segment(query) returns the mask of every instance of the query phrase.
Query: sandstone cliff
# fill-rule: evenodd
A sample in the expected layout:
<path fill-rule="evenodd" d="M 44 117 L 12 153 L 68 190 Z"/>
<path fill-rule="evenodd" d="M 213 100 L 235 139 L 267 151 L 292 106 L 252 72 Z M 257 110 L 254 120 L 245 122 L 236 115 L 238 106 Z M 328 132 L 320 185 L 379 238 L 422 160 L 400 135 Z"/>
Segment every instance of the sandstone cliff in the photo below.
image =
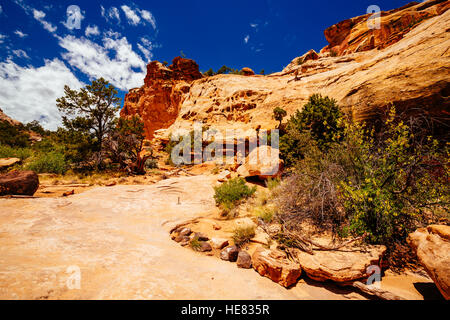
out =
<path fill-rule="evenodd" d="M 374 117 L 379 109 L 391 103 L 402 109 L 424 108 L 441 116 L 449 113 L 450 36 L 450 20 L 449 1 L 430 1 L 420 4 L 413 4 L 382 14 L 382 29 L 371 34 L 362 32 L 364 16 L 349 22 L 343 22 L 328 29 L 325 33 L 331 44 L 319 54 L 310 51 L 302 57 L 302 63 L 292 64 L 282 72 L 266 76 L 219 75 L 202 78 L 194 61 L 177 58 L 168 69 L 157 62 L 150 63 L 144 87 L 132 90 L 127 96 L 122 116 L 138 113 L 144 118 L 148 137 L 152 139 L 154 131 L 158 130 L 157 135 L 162 140 L 175 130 L 182 129 L 191 130 L 194 120 L 221 129 L 237 128 L 246 130 L 256 128 L 273 129 L 277 122 L 271 118 L 273 110 L 277 105 L 287 110 L 289 115 L 302 108 L 311 94 L 318 93 L 335 98 L 342 108 L 359 120 Z M 411 17 L 419 16 L 427 18 L 420 21 L 392 41 L 386 30 L 393 30 L 397 34 L 397 23 L 404 24 Z M 355 50 L 370 36 L 375 36 L 375 48 L 370 50 Z M 339 55 L 333 56 L 326 51 L 339 46 Z M 300 70 L 301 80 L 294 81 L 294 70 Z M 338 32 L 336 28 L 345 28 L 350 32 Z M 333 33 L 340 34 L 341 39 L 333 38 Z"/>

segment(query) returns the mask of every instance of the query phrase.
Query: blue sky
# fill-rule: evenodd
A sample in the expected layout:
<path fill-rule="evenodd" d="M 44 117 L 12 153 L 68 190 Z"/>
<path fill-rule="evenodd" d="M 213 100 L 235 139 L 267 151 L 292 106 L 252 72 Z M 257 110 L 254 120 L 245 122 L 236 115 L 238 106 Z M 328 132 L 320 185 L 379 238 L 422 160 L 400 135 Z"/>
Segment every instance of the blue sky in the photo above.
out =
<path fill-rule="evenodd" d="M 323 32 L 328 27 L 345 19 L 365 14 L 369 5 L 377 4 L 383 11 L 403 6 L 407 1 L 362 0 L 320 1 L 269 0 L 249 1 L 244 0 L 214 1 L 193 0 L 189 1 L 111 1 L 85 0 L 57 1 L 0 0 L 0 106 L 6 114 L 23 122 L 38 120 L 47 128 L 55 129 L 61 121 L 54 100 L 63 94 L 64 83 L 76 89 L 102 76 L 119 88 L 121 98 L 130 88 L 142 86 L 147 63 L 152 60 L 170 61 L 182 51 L 200 65 L 200 70 L 217 69 L 224 65 L 234 68 L 249 67 L 258 72 L 263 68 L 267 73 L 279 71 L 293 59 L 311 49 L 318 51 L 327 44 Z M 67 9 L 70 5 L 77 5 L 80 9 L 79 15 L 75 9 L 75 20 L 68 20 Z"/>

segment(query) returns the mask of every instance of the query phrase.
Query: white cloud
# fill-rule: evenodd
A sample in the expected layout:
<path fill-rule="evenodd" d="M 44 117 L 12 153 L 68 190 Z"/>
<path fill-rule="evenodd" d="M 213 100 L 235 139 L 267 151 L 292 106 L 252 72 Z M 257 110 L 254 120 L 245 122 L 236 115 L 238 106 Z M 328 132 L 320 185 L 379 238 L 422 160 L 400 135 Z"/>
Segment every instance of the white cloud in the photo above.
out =
<path fill-rule="evenodd" d="M 12 51 L 15 56 L 19 58 L 21 58 L 30 59 L 28 55 L 24 50 L 20 49 L 16 50 L 14 50 Z"/>
<path fill-rule="evenodd" d="M 67 15 L 67 20 L 62 22 L 62 23 L 66 28 L 70 30 L 77 29 L 81 29 L 81 23 L 82 21 L 85 17 L 81 11 L 80 7 L 76 5 L 70 5 L 67 9 L 66 13 Z"/>
<path fill-rule="evenodd" d="M 141 16 L 143 19 L 151 24 L 154 30 L 156 30 L 157 26 L 156 25 L 156 20 L 151 12 L 146 10 L 140 10 Z"/>
<path fill-rule="evenodd" d="M 141 21 L 140 17 L 136 14 L 136 12 L 126 5 L 122 5 L 121 8 L 125 14 L 126 17 L 129 23 L 130 24 L 135 26 L 139 24 Z"/>
<path fill-rule="evenodd" d="M 256 23 L 250 23 L 250 25 L 251 27 L 256 29 L 258 26 L 258 24 Z"/>
<path fill-rule="evenodd" d="M 0 44 L 2 44 L 7 37 L 6 35 L 0 34 Z"/>
<path fill-rule="evenodd" d="M 53 33 L 57 30 L 57 27 L 46 21 L 44 19 L 46 15 L 43 11 L 32 9 L 33 11 L 33 17 L 43 25 L 44 29 L 45 29 L 50 32 Z"/>
<path fill-rule="evenodd" d="M 56 106 L 56 99 L 64 95 L 64 85 L 67 85 L 73 89 L 79 89 L 83 85 L 73 74 L 61 60 L 56 58 L 52 60 L 45 60 L 45 65 L 37 68 L 31 67 L 22 67 L 9 60 L 5 62 L 0 62 L 0 105 L 4 112 L 13 118 L 25 123 L 35 120 L 39 120 L 46 129 L 55 129 L 62 122 Z"/>
<path fill-rule="evenodd" d="M 250 36 L 248 35 L 247 34 L 244 38 L 244 42 L 247 44 L 249 42 Z"/>
<path fill-rule="evenodd" d="M 29 35 L 27 34 L 26 34 L 19 30 L 16 30 L 14 33 L 21 38 L 27 37 Z"/>
<path fill-rule="evenodd" d="M 3 11 L 3 9 L 1 5 L 0 6 L 0 15 Z"/>
<path fill-rule="evenodd" d="M 79 38 L 69 35 L 63 38 L 59 37 L 59 45 L 68 51 L 62 54 L 63 58 L 72 66 L 89 76 L 91 80 L 102 77 L 109 81 L 118 88 L 124 90 L 142 86 L 146 70 L 146 64 L 138 54 L 134 52 L 131 45 L 125 37 L 109 37 L 105 35 L 102 46 L 85 38 Z"/>
<path fill-rule="evenodd" d="M 115 7 L 112 7 L 107 10 L 102 6 L 101 7 L 101 15 L 108 21 L 112 21 L 110 20 L 117 21 L 117 23 L 120 23 L 121 21 L 120 14 L 119 10 Z"/>
<path fill-rule="evenodd" d="M 97 26 L 95 25 L 91 27 L 91 26 L 86 27 L 85 33 L 86 37 L 88 37 L 92 35 L 99 35 L 100 33 L 100 32 Z"/>

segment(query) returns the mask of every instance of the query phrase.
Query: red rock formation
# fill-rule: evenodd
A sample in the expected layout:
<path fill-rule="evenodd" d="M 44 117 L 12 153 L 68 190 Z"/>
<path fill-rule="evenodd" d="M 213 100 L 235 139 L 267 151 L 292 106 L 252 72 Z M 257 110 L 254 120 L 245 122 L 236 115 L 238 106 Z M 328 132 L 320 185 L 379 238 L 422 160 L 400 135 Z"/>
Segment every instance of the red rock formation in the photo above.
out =
<path fill-rule="evenodd" d="M 419 24 L 432 17 L 440 15 L 450 7 L 450 2 L 445 0 L 434 0 L 423 3 L 413 2 L 400 8 L 388 11 L 381 12 L 380 29 L 369 29 L 368 24 L 368 20 L 372 14 L 368 14 L 361 16 L 345 20 L 326 29 L 324 33 L 329 45 L 322 49 L 321 53 L 329 52 L 339 56 L 356 52 L 366 51 L 374 49 L 383 49 L 401 40 L 403 36 Z"/>
<path fill-rule="evenodd" d="M 133 89 L 125 96 L 125 101 L 124 106 L 120 113 L 122 117 L 128 117 L 136 114 L 140 115 L 145 124 L 146 138 L 151 139 L 155 130 L 163 128 L 167 128 L 174 122 L 178 115 L 180 105 L 183 99 L 183 95 L 188 92 L 190 87 L 189 83 L 194 80 L 202 77 L 197 64 L 192 60 L 176 57 L 168 68 L 155 60 L 147 65 L 147 74 L 144 83 L 144 87 Z"/>

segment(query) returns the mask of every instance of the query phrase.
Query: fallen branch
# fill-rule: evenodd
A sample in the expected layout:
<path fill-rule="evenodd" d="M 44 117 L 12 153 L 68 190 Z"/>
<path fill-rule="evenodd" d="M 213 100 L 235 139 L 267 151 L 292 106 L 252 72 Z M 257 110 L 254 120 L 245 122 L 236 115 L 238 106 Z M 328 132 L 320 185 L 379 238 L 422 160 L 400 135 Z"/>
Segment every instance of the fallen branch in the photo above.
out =
<path fill-rule="evenodd" d="M 358 289 L 367 294 L 378 297 L 385 300 L 406 300 L 406 299 L 393 293 L 383 290 L 380 288 L 378 288 L 373 285 L 369 286 L 364 284 L 364 283 L 358 281 L 354 281 L 356 282 L 353 282 L 352 286 Z"/>

